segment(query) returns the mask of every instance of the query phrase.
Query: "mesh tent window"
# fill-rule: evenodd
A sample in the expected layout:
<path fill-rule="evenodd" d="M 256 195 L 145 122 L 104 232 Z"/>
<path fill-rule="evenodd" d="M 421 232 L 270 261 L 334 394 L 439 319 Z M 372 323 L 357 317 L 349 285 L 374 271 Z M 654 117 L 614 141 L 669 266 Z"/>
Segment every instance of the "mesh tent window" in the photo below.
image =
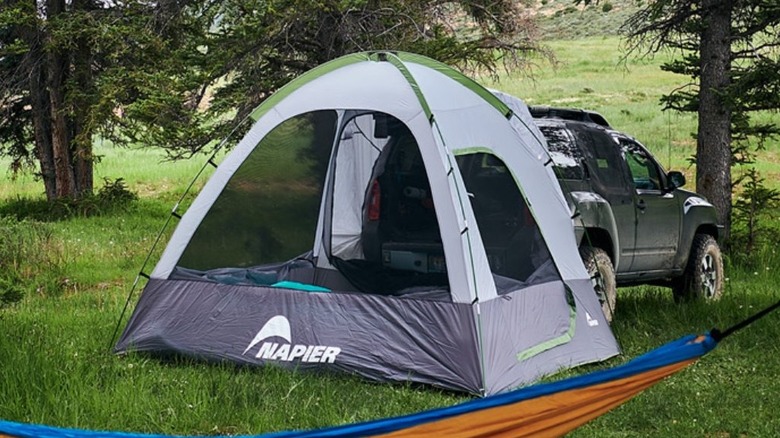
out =
<path fill-rule="evenodd" d="M 554 280 L 560 280 L 560 276 L 552 262 L 550 252 L 542 237 L 535 219 L 515 179 L 506 165 L 499 157 L 484 152 L 457 155 L 456 159 L 472 206 L 493 274 L 499 276 L 529 284 L 534 284 Z M 501 283 L 506 282 L 497 281 L 497 286 L 502 293 Z"/>
<path fill-rule="evenodd" d="M 230 267 L 249 267 L 290 259 L 310 250 L 312 246 L 325 175 L 336 127 L 337 113 L 331 109 L 303 114 L 284 121 L 263 138 L 237 170 L 198 227 L 178 263 L 179 267 L 205 271 L 210 269 Z"/>

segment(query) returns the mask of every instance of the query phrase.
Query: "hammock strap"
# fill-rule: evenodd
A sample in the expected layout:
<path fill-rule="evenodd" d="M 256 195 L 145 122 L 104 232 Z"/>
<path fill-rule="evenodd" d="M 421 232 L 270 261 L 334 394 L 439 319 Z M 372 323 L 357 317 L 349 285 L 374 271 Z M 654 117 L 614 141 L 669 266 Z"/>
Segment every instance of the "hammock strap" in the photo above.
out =
<path fill-rule="evenodd" d="M 713 339 L 718 342 L 737 331 L 742 329 L 763 317 L 780 307 L 780 300 L 778 302 L 758 312 L 742 321 L 723 331 L 716 328 L 712 329 L 710 333 Z"/>

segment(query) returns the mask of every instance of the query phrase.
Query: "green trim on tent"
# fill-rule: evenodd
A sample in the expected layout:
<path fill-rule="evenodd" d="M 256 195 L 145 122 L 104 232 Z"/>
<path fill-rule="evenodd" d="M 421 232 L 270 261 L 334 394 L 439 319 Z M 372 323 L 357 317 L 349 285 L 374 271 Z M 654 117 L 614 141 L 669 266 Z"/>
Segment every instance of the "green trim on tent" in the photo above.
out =
<path fill-rule="evenodd" d="M 475 317 L 476 321 L 477 337 L 478 354 L 480 366 L 480 372 L 483 383 L 487 381 L 485 357 L 484 348 L 482 322 L 480 304 L 480 290 L 476 275 L 476 269 L 474 265 L 474 257 L 471 239 L 469 233 L 465 233 L 471 271 L 475 301 L 473 302 L 476 313 Z M 455 173 L 460 171 L 456 163 L 452 163 L 451 158 L 455 153 L 446 155 L 448 164 L 451 170 L 447 174 L 447 180 L 452 179 L 454 184 L 456 194 L 461 212 L 461 216 L 465 217 L 465 209 L 462 195 L 455 180 Z M 439 126 L 435 119 L 432 123 L 435 128 L 443 145 L 444 139 Z M 479 389 L 484 397 L 487 394 L 484 386 Z"/>
<path fill-rule="evenodd" d="M 484 153 L 492 155 L 495 155 L 494 151 L 486 147 L 469 147 L 467 148 L 463 148 L 457 149 L 452 151 L 453 155 L 458 156 L 473 154 L 478 153 Z"/>
<path fill-rule="evenodd" d="M 256 121 L 275 105 L 301 87 L 314 80 L 340 68 L 356 63 L 369 60 L 369 55 L 365 52 L 361 52 L 348 55 L 332 60 L 304 73 L 291 81 L 275 92 L 254 109 L 250 115 L 253 120 Z"/>
<path fill-rule="evenodd" d="M 421 105 L 428 120 L 432 120 L 432 113 L 428 104 L 419 86 L 413 76 L 399 56 L 393 52 L 380 51 L 371 53 L 370 58 L 375 61 L 384 61 L 389 62 L 399 70 L 411 87 Z"/>
<path fill-rule="evenodd" d="M 569 327 L 566 333 L 558 337 L 556 337 L 520 352 L 516 356 L 518 361 L 521 362 L 553 348 L 570 342 L 574 337 L 576 326 L 576 306 L 571 289 L 564 283 L 567 301 L 569 308 Z"/>
<path fill-rule="evenodd" d="M 466 237 L 468 248 L 472 280 L 474 284 L 474 291 L 476 299 L 479 300 L 479 283 L 476 277 L 476 270 L 474 264 L 474 258 L 472 245 L 470 236 L 467 232 Z M 457 196 L 459 209 L 460 207 L 461 216 L 465 218 L 465 209 L 462 195 L 458 189 L 457 184 L 454 184 L 455 192 Z M 452 178 L 454 180 L 454 172 L 456 169 L 459 173 L 460 169 L 457 167 L 457 163 L 453 164 L 450 159 L 449 153 L 447 156 L 447 163 L 452 171 L 453 172 L 448 172 L 448 179 Z M 439 127 L 437 123 L 434 122 L 438 134 L 443 144 L 444 140 Z"/>
<path fill-rule="evenodd" d="M 484 87 L 475 81 L 448 65 L 428 57 L 406 52 L 397 52 L 397 56 L 403 61 L 417 63 L 435 70 L 443 74 L 461 84 L 481 97 L 488 103 L 497 109 L 503 115 L 508 118 L 513 114 L 512 110 L 503 102 Z"/>
<path fill-rule="evenodd" d="M 407 52 L 375 51 L 377 52 L 361 52 L 343 56 L 325 63 L 306 72 L 294 79 L 267 98 L 250 113 L 250 117 L 256 121 L 261 117 L 271 108 L 300 87 L 326 74 L 345 66 L 363 61 L 388 61 L 397 68 L 407 80 L 418 98 L 428 119 L 432 118 L 432 113 L 425 98 L 416 81 L 404 63 L 413 62 L 433 69 L 456 81 L 481 97 L 508 119 L 513 113 L 510 108 L 488 90 L 475 81 L 449 66 L 431 58 Z"/>
<path fill-rule="evenodd" d="M 567 300 L 570 312 L 569 326 L 565 334 L 541 343 L 522 351 L 517 354 L 518 361 L 524 361 L 543 352 L 555 347 L 569 342 L 573 339 L 576 326 L 576 310 L 571 290 L 564 284 Z M 453 155 L 458 156 L 480 153 L 483 153 L 495 156 L 504 163 L 506 162 L 492 150 L 485 147 L 478 147 L 471 147 L 458 149 L 453 151 Z M 514 172 L 507 166 L 509 172 L 516 184 L 527 204 L 531 207 Z M 531 214 L 533 214 L 533 208 L 530 208 Z M 536 220 L 535 214 L 534 219 Z"/>

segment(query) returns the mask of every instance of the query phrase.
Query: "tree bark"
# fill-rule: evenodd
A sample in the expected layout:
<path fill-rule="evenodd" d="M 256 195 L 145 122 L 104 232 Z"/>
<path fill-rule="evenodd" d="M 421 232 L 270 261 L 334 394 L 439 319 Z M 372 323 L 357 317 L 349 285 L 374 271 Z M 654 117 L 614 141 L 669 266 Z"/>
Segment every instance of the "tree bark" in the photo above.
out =
<path fill-rule="evenodd" d="M 33 62 L 31 70 L 27 79 L 29 84 L 35 153 L 40 165 L 40 175 L 44 184 L 47 200 L 52 200 L 56 198 L 56 177 L 51 137 L 50 100 L 47 90 L 47 72 L 42 62 Z M 30 51 L 28 55 L 30 59 L 45 59 L 46 57 L 40 44 L 41 34 L 39 29 L 31 27 L 25 30 L 24 35 L 25 41 L 30 45 Z"/>
<path fill-rule="evenodd" d="M 70 154 L 68 125 L 65 117 L 64 98 L 64 78 L 67 66 L 64 62 L 60 54 L 52 53 L 49 57 L 49 86 L 52 148 L 56 178 L 56 198 L 73 197 L 76 193 Z"/>
<path fill-rule="evenodd" d="M 47 200 L 52 200 L 56 198 L 56 173 L 54 163 L 53 149 L 51 139 L 51 125 L 49 104 L 50 100 L 48 93 L 46 91 L 46 77 L 40 65 L 35 65 L 29 79 L 30 84 L 35 145 L 35 152 L 40 164 L 40 174 L 44 184 Z"/>
<path fill-rule="evenodd" d="M 722 95 L 730 83 L 731 23 L 733 4 L 728 0 L 703 0 L 702 5 L 702 22 L 704 29 L 701 35 L 700 48 L 701 73 L 698 112 L 699 118 L 697 141 L 697 165 L 696 190 L 703 195 L 715 206 L 719 221 L 724 225 L 723 240 L 727 241 L 730 234 L 731 210 L 731 123 L 732 113 L 728 102 L 724 101 Z"/>
<path fill-rule="evenodd" d="M 93 127 L 90 117 L 90 104 L 88 96 L 93 92 L 93 79 L 91 66 L 92 54 L 89 40 L 84 37 L 76 38 L 76 46 L 73 56 L 73 68 L 74 82 L 79 89 L 77 93 L 78 97 L 73 103 L 73 121 L 72 154 L 76 191 L 76 195 L 80 197 L 91 194 L 93 190 L 93 160 L 92 141 Z M 89 0 L 73 0 L 74 9 L 85 11 L 89 9 Z"/>
<path fill-rule="evenodd" d="M 65 84 L 68 71 L 68 60 L 66 55 L 56 47 L 56 43 L 52 43 L 47 57 L 48 69 L 48 88 L 50 100 L 51 138 L 56 178 L 56 198 L 71 197 L 76 196 L 76 189 L 70 152 L 70 135 L 66 118 L 65 97 Z M 65 11 L 65 0 L 47 0 L 47 12 L 49 21 L 54 20 Z"/>

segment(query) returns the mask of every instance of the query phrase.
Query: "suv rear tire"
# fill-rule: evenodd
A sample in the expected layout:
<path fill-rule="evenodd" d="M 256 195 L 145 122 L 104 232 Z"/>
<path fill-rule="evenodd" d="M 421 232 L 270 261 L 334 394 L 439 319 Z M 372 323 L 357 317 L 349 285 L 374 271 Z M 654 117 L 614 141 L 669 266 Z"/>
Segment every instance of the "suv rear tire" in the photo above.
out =
<path fill-rule="evenodd" d="M 673 285 L 674 296 L 676 301 L 687 301 L 692 300 L 713 301 L 717 300 L 722 296 L 723 286 L 723 264 L 721 252 L 717 242 L 712 236 L 705 234 L 695 234 L 686 268 L 683 275 Z"/>
<path fill-rule="evenodd" d="M 580 247 L 580 254 L 587 271 L 590 276 L 592 284 L 602 308 L 605 317 L 610 324 L 612 321 L 616 304 L 617 294 L 615 273 L 611 260 L 606 252 L 601 248 L 586 246 Z"/>

